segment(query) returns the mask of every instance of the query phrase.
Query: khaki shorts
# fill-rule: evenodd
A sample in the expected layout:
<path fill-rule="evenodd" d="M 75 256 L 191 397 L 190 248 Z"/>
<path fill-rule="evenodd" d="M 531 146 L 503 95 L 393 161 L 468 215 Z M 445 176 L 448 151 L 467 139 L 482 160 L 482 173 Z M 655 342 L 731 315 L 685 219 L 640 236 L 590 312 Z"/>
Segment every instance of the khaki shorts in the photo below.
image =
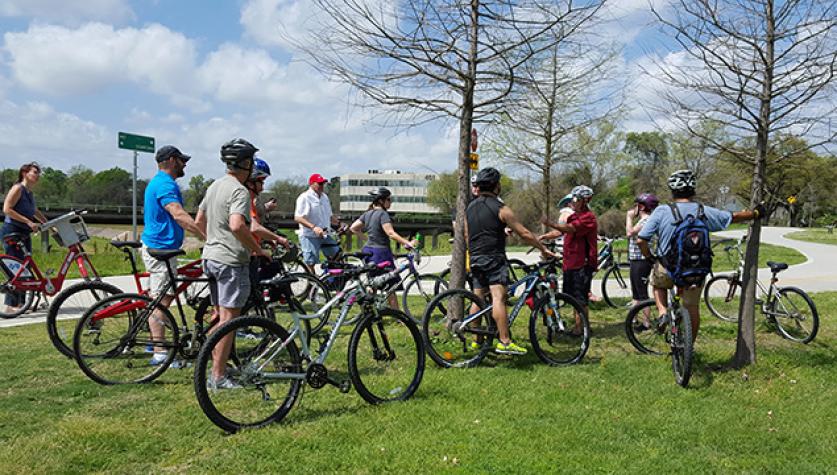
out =
<path fill-rule="evenodd" d="M 143 245 L 141 252 L 141 257 L 147 272 L 149 273 L 149 282 L 148 286 L 149 294 L 153 297 L 158 296 L 162 291 L 169 281 L 169 276 L 165 261 L 159 260 L 148 254 L 148 248 Z M 178 264 L 177 257 L 172 257 L 169 261 L 173 272 L 177 272 Z M 175 296 L 174 288 L 168 288 L 167 295 Z"/>
<path fill-rule="evenodd" d="M 672 289 L 674 284 L 669 275 L 667 270 L 658 262 L 656 262 L 651 273 L 650 280 L 651 285 L 655 288 L 666 289 Z M 684 290 L 682 294 L 681 299 L 686 306 L 698 305 L 700 302 L 700 297 L 702 286 L 696 286 Z"/>

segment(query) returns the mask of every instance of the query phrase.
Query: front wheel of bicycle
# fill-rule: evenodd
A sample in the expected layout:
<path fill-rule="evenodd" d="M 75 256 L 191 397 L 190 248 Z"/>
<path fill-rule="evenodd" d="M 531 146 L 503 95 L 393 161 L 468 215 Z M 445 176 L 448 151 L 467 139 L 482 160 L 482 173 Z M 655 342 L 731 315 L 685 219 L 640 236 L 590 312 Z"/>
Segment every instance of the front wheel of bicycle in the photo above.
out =
<path fill-rule="evenodd" d="M 438 294 L 447 290 L 447 282 L 440 277 L 434 274 L 420 274 L 412 277 L 405 285 L 402 296 L 402 309 L 406 315 L 418 323 L 428 303 Z"/>
<path fill-rule="evenodd" d="M 472 367 L 477 365 L 491 349 L 493 340 L 496 335 L 496 325 L 490 312 L 483 301 L 473 293 L 463 289 L 451 289 L 436 296 L 430 303 L 425 311 L 422 322 L 422 335 L 428 356 L 441 367 Z M 480 316 L 473 319 L 468 318 L 478 312 Z"/>
<path fill-rule="evenodd" d="M 668 331 L 672 358 L 672 368 L 677 384 L 687 388 L 692 371 L 693 351 L 692 331 L 691 320 L 688 310 L 684 307 L 679 307 L 675 313 L 674 324 L 670 326 Z"/>
<path fill-rule="evenodd" d="M 13 256 L 4 255 L 0 264 L 0 300 L 4 300 L 0 304 L 0 318 L 11 319 L 19 316 L 28 311 L 34 301 L 35 291 L 30 291 L 18 292 L 11 289 L 10 282 L 18 272 L 24 265 L 23 261 Z M 5 300 L 10 296 L 14 296 L 19 306 L 12 307 L 5 304 Z M 28 279 L 34 278 L 30 270 L 26 269 L 21 274 L 19 278 Z"/>
<path fill-rule="evenodd" d="M 624 308 L 630 304 L 632 300 L 632 292 L 630 280 L 630 264 L 622 263 L 609 268 L 604 275 L 601 284 L 602 295 L 606 303 L 613 308 Z"/>
<path fill-rule="evenodd" d="M 275 322 L 261 317 L 241 317 L 230 321 L 218 328 L 207 341 L 198 356 L 194 376 L 194 388 L 198 402 L 205 415 L 216 425 L 227 432 L 236 432 L 242 429 L 259 427 L 282 420 L 288 414 L 299 395 L 305 377 L 300 355 L 294 342 L 285 329 Z M 230 353 L 219 378 L 214 377 L 215 370 L 213 352 L 225 344 L 230 345 Z"/>
<path fill-rule="evenodd" d="M 170 365 L 178 350 L 178 328 L 169 310 L 158 305 L 153 314 L 151 310 L 152 298 L 137 294 L 118 294 L 104 299 L 88 309 L 77 324 L 73 339 L 74 357 L 81 370 L 92 380 L 102 385 L 149 382 L 160 376 Z"/>
<path fill-rule="evenodd" d="M 661 327 L 658 315 L 655 300 L 644 300 L 631 308 L 628 313 L 625 322 L 625 327 L 626 335 L 630 343 L 639 351 L 646 354 L 663 355 L 670 350 L 665 338 L 665 329 Z"/>
<path fill-rule="evenodd" d="M 773 304 L 773 310 L 771 314 L 776 324 L 779 334 L 790 340 L 805 344 L 813 341 L 817 334 L 819 325 L 818 313 L 814 303 L 807 293 L 796 287 L 783 287 L 778 290 L 778 295 Z"/>
<path fill-rule="evenodd" d="M 348 357 L 349 373 L 352 382 L 361 397 L 369 403 L 374 404 L 408 399 L 416 392 L 422 380 L 425 367 L 425 354 L 420 332 L 415 323 L 402 312 L 391 309 L 382 309 L 375 313 L 362 316 L 352 333 L 349 344 Z"/>
<path fill-rule="evenodd" d="M 47 332 L 50 340 L 55 348 L 62 354 L 70 358 L 74 357 L 72 347 L 74 330 L 80 317 L 92 306 L 106 297 L 122 293 L 118 287 L 102 281 L 88 281 L 71 286 L 60 292 L 53 300 L 48 310 L 46 321 Z"/>
<path fill-rule="evenodd" d="M 738 318 L 740 302 L 740 297 L 742 292 L 741 283 L 735 275 L 716 275 L 707 282 L 704 289 L 704 300 L 708 308 L 713 315 L 721 320 L 728 322 L 737 322 Z"/>
<path fill-rule="evenodd" d="M 578 363 L 585 355 L 589 347 L 590 335 L 590 328 L 587 316 L 583 309 L 575 299 L 568 295 L 557 292 L 553 299 L 546 297 L 540 299 L 536 302 L 532 311 L 529 326 L 530 341 L 537 356 L 544 362 L 550 365 L 566 365 Z"/>

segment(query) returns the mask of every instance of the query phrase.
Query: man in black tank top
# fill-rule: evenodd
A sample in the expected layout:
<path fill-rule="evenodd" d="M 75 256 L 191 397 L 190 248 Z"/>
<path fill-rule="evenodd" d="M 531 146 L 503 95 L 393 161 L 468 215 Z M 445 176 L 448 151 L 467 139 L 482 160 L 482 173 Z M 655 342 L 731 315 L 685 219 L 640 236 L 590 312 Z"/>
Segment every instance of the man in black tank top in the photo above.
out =
<path fill-rule="evenodd" d="M 484 299 L 490 290 L 493 303 L 492 316 L 496 323 L 499 335 L 499 340 L 494 348 L 496 353 L 520 355 L 526 354 L 527 350 L 511 341 L 508 326 L 507 310 L 505 304 L 508 281 L 508 266 L 505 253 L 506 241 L 505 227 L 509 227 L 524 240 L 541 251 L 543 258 L 556 257 L 539 242 L 535 236 L 519 222 L 511 209 L 500 201 L 498 197 L 500 190 L 500 173 L 495 169 L 490 167 L 482 170 L 477 174 L 475 182 L 480 194 L 467 206 L 465 231 L 470 255 L 470 268 L 473 278 L 474 290 L 477 295 Z M 472 347 L 478 348 L 480 343 L 472 342 Z"/>

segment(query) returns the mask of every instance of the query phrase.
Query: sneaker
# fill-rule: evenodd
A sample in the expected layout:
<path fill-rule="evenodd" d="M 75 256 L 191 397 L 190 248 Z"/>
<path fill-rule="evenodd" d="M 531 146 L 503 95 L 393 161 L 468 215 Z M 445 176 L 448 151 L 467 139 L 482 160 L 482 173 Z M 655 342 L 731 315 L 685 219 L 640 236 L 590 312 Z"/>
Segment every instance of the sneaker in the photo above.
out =
<path fill-rule="evenodd" d="M 169 367 L 170 368 L 178 369 L 182 369 L 187 368 L 191 366 L 188 362 L 178 358 L 178 359 L 173 360 Z"/>
<path fill-rule="evenodd" d="M 253 340 L 257 339 L 257 337 L 253 332 L 248 329 L 242 329 L 236 331 L 236 337 L 249 340 Z"/>
<path fill-rule="evenodd" d="M 152 366 L 156 366 L 160 365 L 164 363 L 168 357 L 168 353 L 154 353 L 150 361 L 150 365 Z"/>
<path fill-rule="evenodd" d="M 472 340 L 468 346 L 469 349 L 474 351 L 478 351 L 483 347 L 478 342 Z"/>
<path fill-rule="evenodd" d="M 207 385 L 208 389 L 212 390 L 235 389 L 239 389 L 243 388 L 241 385 L 226 376 L 223 377 L 216 381 L 215 379 L 211 377 L 207 380 Z"/>
<path fill-rule="evenodd" d="M 670 322 L 670 318 L 668 313 L 667 313 L 660 316 L 657 320 L 655 325 L 658 333 L 663 333 Z"/>
<path fill-rule="evenodd" d="M 146 344 L 144 352 L 147 353 L 154 353 L 154 346 L 150 344 Z"/>
<path fill-rule="evenodd" d="M 523 355 L 527 354 L 527 349 L 520 346 L 511 341 L 507 344 L 503 344 L 502 342 L 498 341 L 495 346 L 495 352 L 499 354 L 519 355 Z"/>

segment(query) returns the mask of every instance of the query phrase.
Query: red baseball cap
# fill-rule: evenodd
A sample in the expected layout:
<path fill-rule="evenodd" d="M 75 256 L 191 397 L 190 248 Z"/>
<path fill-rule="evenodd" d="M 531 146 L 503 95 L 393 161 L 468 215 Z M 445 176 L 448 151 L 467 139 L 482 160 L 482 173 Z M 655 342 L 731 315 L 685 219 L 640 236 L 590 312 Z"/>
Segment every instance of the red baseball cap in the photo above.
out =
<path fill-rule="evenodd" d="M 312 174 L 309 178 L 309 186 L 310 184 L 319 183 L 324 183 L 329 181 L 321 175 L 316 173 Z"/>

